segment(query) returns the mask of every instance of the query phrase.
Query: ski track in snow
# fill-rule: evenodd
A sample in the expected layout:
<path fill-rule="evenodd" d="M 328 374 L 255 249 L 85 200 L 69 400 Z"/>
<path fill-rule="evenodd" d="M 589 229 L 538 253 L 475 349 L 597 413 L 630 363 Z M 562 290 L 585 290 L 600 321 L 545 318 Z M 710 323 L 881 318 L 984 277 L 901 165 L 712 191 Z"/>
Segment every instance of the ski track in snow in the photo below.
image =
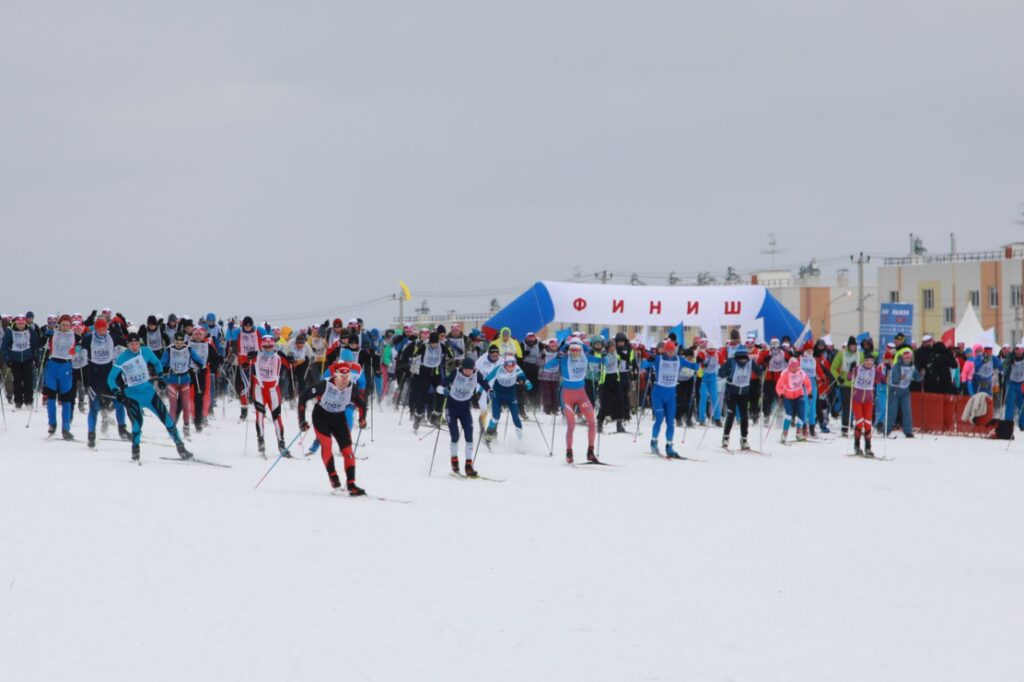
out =
<path fill-rule="evenodd" d="M 767 457 L 734 456 L 719 449 L 720 431 L 712 428 L 699 451 L 700 430 L 690 430 L 680 452 L 707 462 L 671 462 L 645 455 L 647 437 L 603 437 L 601 457 L 620 466 L 595 476 L 563 465 L 563 424 L 557 427 L 555 458 L 549 458 L 535 422 L 524 423 L 529 455 L 518 454 L 512 434 L 477 455 L 481 474 L 507 479 L 502 486 L 450 478 L 447 430 L 441 434 L 432 479 L 427 476 L 434 436 L 420 442 L 392 410 L 375 412 L 375 443 L 363 432 L 357 481 L 372 494 L 415 501 L 406 505 L 332 497 L 320 458 L 281 461 L 257 491 L 253 486 L 274 460 L 257 458 L 252 430 L 247 454 L 235 404 L 216 428 L 192 436 L 190 448 L 199 457 L 233 465 L 231 469 L 159 461 L 168 449 L 142 444 L 143 467 L 131 466 L 128 444 L 100 440 L 95 453 L 85 447 L 84 416 L 75 414 L 76 443 L 44 442 L 45 415 L 36 414 L 31 429 L 21 428 L 27 412 L 7 412 L 9 431 L 0 431 L 0 585 L 0 670 L 5 680 L 261 680 L 308 679 L 397 680 L 985 680 L 1014 679 L 1024 663 L 1019 641 L 1024 625 L 1024 552 L 1018 530 L 1024 526 L 1024 444 L 924 436 L 887 442 L 892 463 L 850 459 L 851 439 L 787 448 L 766 440 Z M 145 438 L 165 442 L 166 432 L 147 418 Z M 285 409 L 286 440 L 295 434 L 295 412 Z M 575 452 L 585 452 L 586 431 L 577 430 Z"/>

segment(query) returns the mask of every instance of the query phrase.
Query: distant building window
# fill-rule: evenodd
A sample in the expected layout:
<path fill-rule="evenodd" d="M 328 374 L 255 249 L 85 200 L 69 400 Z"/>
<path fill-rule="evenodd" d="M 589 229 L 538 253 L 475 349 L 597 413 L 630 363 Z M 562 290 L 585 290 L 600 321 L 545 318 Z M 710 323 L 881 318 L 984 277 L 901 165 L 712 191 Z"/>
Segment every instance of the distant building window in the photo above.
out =
<path fill-rule="evenodd" d="M 1016 307 L 1022 305 L 1022 285 L 1010 285 L 1010 292 L 1011 306 Z"/>
<path fill-rule="evenodd" d="M 988 303 L 990 308 L 998 308 L 999 304 L 999 293 L 997 287 L 989 287 L 988 292 Z"/>
<path fill-rule="evenodd" d="M 935 306 L 934 305 L 934 290 L 930 289 L 924 289 L 923 292 L 923 308 L 926 310 L 933 310 Z"/>
<path fill-rule="evenodd" d="M 968 291 L 968 299 L 971 305 L 975 307 L 980 307 L 980 292 L 976 290 Z"/>
<path fill-rule="evenodd" d="M 896 303 L 900 301 L 899 295 L 899 291 L 891 290 L 889 293 L 889 302 Z"/>
<path fill-rule="evenodd" d="M 953 307 L 944 307 L 943 312 L 944 324 L 953 324 L 955 320 L 955 315 Z"/>

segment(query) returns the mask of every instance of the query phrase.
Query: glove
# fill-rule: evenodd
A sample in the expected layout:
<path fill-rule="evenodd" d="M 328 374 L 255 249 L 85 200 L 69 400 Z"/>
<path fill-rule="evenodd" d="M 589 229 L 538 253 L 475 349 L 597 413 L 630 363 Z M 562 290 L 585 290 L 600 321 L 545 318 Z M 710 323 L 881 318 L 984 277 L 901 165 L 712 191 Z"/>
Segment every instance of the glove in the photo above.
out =
<path fill-rule="evenodd" d="M 439 385 L 438 387 L 437 385 L 436 391 L 438 394 L 443 396 L 447 394 L 447 388 L 444 386 Z"/>
<path fill-rule="evenodd" d="M 257 351 L 249 351 L 247 354 L 248 359 L 251 361 L 256 359 L 258 355 Z"/>
<path fill-rule="evenodd" d="M 165 390 L 167 386 L 165 379 L 161 376 L 157 378 L 157 383 L 158 387 L 162 390 Z"/>
<path fill-rule="evenodd" d="M 531 382 L 527 380 L 525 383 L 525 387 L 527 391 L 528 391 L 532 390 L 533 386 Z"/>
<path fill-rule="evenodd" d="M 299 429 L 303 432 L 307 432 L 310 428 L 310 426 L 308 422 L 304 420 L 301 420 L 299 424 Z"/>
<path fill-rule="evenodd" d="M 123 404 L 127 403 L 125 392 L 121 389 L 119 389 L 114 392 L 114 396 L 117 401 Z"/>
<path fill-rule="evenodd" d="M 358 425 L 360 429 L 365 429 L 367 425 L 366 419 L 361 417 L 358 421 Z"/>

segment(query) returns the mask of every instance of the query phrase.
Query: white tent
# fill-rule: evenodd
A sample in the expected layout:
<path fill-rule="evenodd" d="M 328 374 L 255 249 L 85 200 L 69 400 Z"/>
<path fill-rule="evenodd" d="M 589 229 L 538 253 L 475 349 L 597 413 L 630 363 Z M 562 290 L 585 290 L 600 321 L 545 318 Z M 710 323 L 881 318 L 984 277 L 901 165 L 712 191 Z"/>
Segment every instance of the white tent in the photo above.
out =
<path fill-rule="evenodd" d="M 966 346 L 983 345 L 990 345 L 996 348 L 995 328 L 984 329 L 979 320 L 972 305 L 969 303 L 960 321 L 954 329 L 954 339 L 955 343 L 963 342 Z"/>

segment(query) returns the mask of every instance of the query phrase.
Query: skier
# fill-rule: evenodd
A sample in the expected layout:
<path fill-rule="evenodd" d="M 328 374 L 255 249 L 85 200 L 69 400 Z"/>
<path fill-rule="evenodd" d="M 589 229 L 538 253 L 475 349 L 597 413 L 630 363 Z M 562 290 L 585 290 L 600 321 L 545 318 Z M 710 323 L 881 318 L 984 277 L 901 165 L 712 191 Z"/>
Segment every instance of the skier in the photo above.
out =
<path fill-rule="evenodd" d="M 804 418 L 805 430 L 809 429 L 808 434 L 812 437 L 816 436 L 818 395 L 821 382 L 827 382 L 827 378 L 820 364 L 814 356 L 814 345 L 808 340 L 803 347 L 799 357 L 800 367 L 809 378 L 811 387 L 805 407 L 805 414 Z"/>
<path fill-rule="evenodd" d="M 186 344 L 186 336 L 184 330 L 177 330 L 174 334 L 172 345 L 165 350 L 161 358 L 161 363 L 168 370 L 165 376 L 170 416 L 175 425 L 180 411 L 183 423 L 182 431 L 185 438 L 190 438 L 190 424 L 194 410 L 194 402 L 192 394 L 192 370 L 193 366 L 203 369 L 206 361 L 196 351 Z"/>
<path fill-rule="evenodd" d="M 487 348 L 487 352 L 480 355 L 475 363 L 475 367 L 481 379 L 486 380 L 495 369 L 501 366 L 500 354 L 497 345 L 491 345 Z M 481 432 L 485 429 L 487 421 L 487 408 L 489 400 L 489 392 L 482 392 L 479 396 L 480 418 Z"/>
<path fill-rule="evenodd" d="M 46 399 L 49 424 L 48 435 L 52 436 L 56 431 L 57 425 L 56 404 L 59 397 L 62 413 L 62 437 L 66 440 L 74 440 L 70 428 L 75 397 L 71 363 L 81 339 L 75 335 L 71 329 L 72 322 L 70 315 L 64 314 L 59 319 L 57 328 L 51 331 L 46 342 L 43 395 Z"/>
<path fill-rule="evenodd" d="M 709 408 L 715 426 L 722 426 L 721 417 L 721 405 L 719 401 L 718 371 L 720 367 L 720 357 L 713 342 L 708 342 L 704 349 L 697 356 L 697 363 L 700 367 L 702 375 L 698 400 L 698 422 L 700 426 L 705 426 Z"/>
<path fill-rule="evenodd" d="M 695 388 L 698 367 L 696 363 L 694 349 L 690 347 L 685 349 L 680 345 L 677 351 L 680 357 L 696 367 L 697 369 L 692 369 L 688 366 L 681 363 L 676 391 L 676 407 L 675 422 L 677 427 L 683 426 L 684 422 L 689 427 L 693 426 L 693 413 L 695 398 Z"/>
<path fill-rule="evenodd" d="M 1022 395 L 1022 386 L 1024 386 L 1024 344 L 1018 343 L 1011 354 L 1002 361 L 1002 377 L 1001 386 L 1005 395 L 1005 403 L 1004 420 L 1011 421 L 1016 420 L 1020 429 L 1024 431 L 1024 395 Z"/>
<path fill-rule="evenodd" d="M 898 413 L 901 417 L 901 422 L 904 435 L 908 438 L 914 438 L 910 394 L 910 387 L 912 382 L 920 382 L 922 378 L 918 370 L 913 365 L 913 351 L 908 346 L 897 351 L 889 379 L 891 390 L 889 398 L 885 435 L 888 436 L 894 428 Z"/>
<path fill-rule="evenodd" d="M 776 384 L 780 375 L 786 370 L 789 358 L 787 352 L 782 348 L 778 338 L 772 337 L 769 343 L 769 348 L 761 351 L 758 357 L 758 364 L 765 368 L 762 387 L 762 414 L 766 420 L 770 418 L 773 410 L 777 394 L 776 389 Z"/>
<path fill-rule="evenodd" d="M 540 381 L 540 374 L 542 370 L 546 366 L 545 347 L 534 332 L 529 332 L 526 336 L 522 345 L 522 369 L 531 383 L 539 388 L 540 397 L 534 392 L 525 394 L 524 409 L 529 405 L 534 410 L 539 401 L 544 408 L 544 383 Z M 555 345 L 555 355 L 557 356 L 558 341 L 554 339 Z M 553 361 L 555 368 L 557 368 L 557 357 Z M 549 413 L 545 408 L 545 414 Z"/>
<path fill-rule="evenodd" d="M 665 452 L 667 458 L 680 458 L 674 448 L 673 443 L 675 429 L 676 395 L 680 372 L 684 368 L 696 371 L 699 365 L 678 356 L 676 343 L 668 339 L 661 346 L 659 353 L 648 366 L 646 382 L 650 389 L 650 399 L 654 416 L 650 445 L 652 454 L 660 454 L 658 446 L 660 430 L 664 422 L 665 428 L 666 443 Z"/>
<path fill-rule="evenodd" d="M 740 419 L 740 450 L 750 450 L 747 438 L 749 426 L 749 404 L 751 389 L 751 379 L 755 363 L 751 361 L 749 352 L 745 345 L 738 345 L 732 355 L 718 371 L 718 377 L 726 379 L 725 390 L 726 416 L 723 433 L 722 448 L 728 450 L 732 426 L 738 412 Z"/>
<path fill-rule="evenodd" d="M 596 422 L 593 405 L 585 390 L 588 373 L 592 367 L 600 364 L 600 359 L 587 352 L 582 343 L 575 339 L 569 342 L 567 349 L 560 357 L 560 366 L 559 370 L 561 378 L 560 397 L 560 404 L 566 423 L 566 463 L 573 464 L 573 440 L 577 411 L 581 414 L 588 428 L 588 438 L 587 461 L 598 462 L 595 451 L 596 429 Z"/>
<path fill-rule="evenodd" d="M 150 380 L 150 371 L 154 372 L 161 387 L 165 387 L 162 364 L 150 348 L 141 346 L 140 336 L 133 332 L 126 337 L 127 349 L 117 357 L 107 379 L 108 388 L 114 392 L 117 399 L 124 405 L 132 424 L 132 461 L 139 461 L 143 419 L 143 408 L 148 409 L 161 420 L 175 444 L 179 455 L 183 459 L 188 459 L 193 456 L 186 448 L 164 404 L 154 390 Z"/>
<path fill-rule="evenodd" d="M 875 386 L 885 381 L 885 375 L 881 368 L 875 365 L 874 355 L 870 352 L 865 352 L 860 363 L 849 372 L 849 378 L 852 383 L 852 392 L 851 396 L 854 422 L 854 454 L 869 457 L 874 457 L 871 447 L 872 425 L 875 391 Z M 863 436 L 865 446 L 863 452 L 860 446 L 861 436 Z"/>
<path fill-rule="evenodd" d="M 516 431 L 516 437 L 521 449 L 523 446 L 523 431 L 519 413 L 519 406 L 517 396 L 517 389 L 521 381 L 525 385 L 526 391 L 532 389 L 532 385 L 526 377 L 525 373 L 518 367 L 516 356 L 509 353 L 505 357 L 502 365 L 493 369 L 485 380 L 491 392 L 491 418 L 487 429 L 484 435 L 484 442 L 489 444 L 495 437 L 503 406 L 507 406 Z"/>
<path fill-rule="evenodd" d="M 282 365 L 288 367 L 288 359 L 276 349 L 276 344 L 272 336 L 268 335 L 260 339 L 261 350 L 253 361 L 253 376 L 252 397 L 256 412 L 256 428 L 258 449 L 261 455 L 265 455 L 264 424 L 268 408 L 277 438 L 279 453 L 285 457 L 291 457 L 285 446 L 281 408 L 280 372 Z"/>
<path fill-rule="evenodd" d="M 993 395 L 993 377 L 1001 372 L 1001 363 L 998 358 L 994 357 L 992 353 L 993 349 L 991 345 L 985 345 L 981 354 L 976 354 L 973 360 L 975 367 L 973 377 L 975 393 L 980 392 L 984 392 L 991 396 Z"/>
<path fill-rule="evenodd" d="M 118 332 L 110 331 L 107 319 L 101 316 L 96 319 L 92 333 L 85 335 L 82 341 L 82 346 L 89 356 L 89 364 L 86 371 L 86 378 L 90 399 L 89 411 L 87 418 L 87 445 L 91 448 L 95 448 L 97 415 L 104 409 L 104 403 L 113 402 L 119 437 L 124 440 L 131 439 L 126 426 L 124 405 L 114 398 L 114 394 L 107 382 L 114 358 L 116 347 L 125 345 L 125 341 Z M 106 432 L 108 417 L 104 415 L 103 431 Z"/>
<path fill-rule="evenodd" d="M 189 349 L 198 356 L 199 362 L 193 361 L 190 372 L 193 378 L 194 406 L 194 422 L 197 432 L 201 432 L 206 425 L 209 413 L 212 408 L 215 391 L 216 377 L 221 358 L 218 348 L 213 339 L 207 337 L 207 328 L 203 326 L 196 326 L 192 331 L 188 345 Z"/>
<path fill-rule="evenodd" d="M 343 458 L 343 464 L 346 477 L 346 492 L 353 496 L 365 495 L 365 490 L 356 485 L 356 467 L 350 431 L 344 412 L 351 402 L 359 409 L 359 426 L 364 429 L 366 404 L 360 393 L 350 382 L 351 364 L 342 362 L 332 364 L 329 369 L 329 379 L 322 380 L 306 389 L 299 398 L 298 407 L 299 430 L 307 432 L 311 425 L 305 420 L 306 404 L 309 400 L 317 400 L 312 416 L 316 438 L 322 449 L 321 456 L 327 472 L 333 492 L 341 492 L 341 483 L 336 469 L 332 448 L 332 438 L 336 441 Z"/>
<path fill-rule="evenodd" d="M 19 316 L 14 318 L 12 326 L 4 331 L 3 340 L 0 344 L 0 353 L 12 374 L 12 388 L 15 407 L 19 409 L 25 405 L 31 410 L 34 402 L 33 391 L 33 370 L 36 354 L 40 346 L 39 336 L 34 327 L 30 327 L 26 316 Z"/>
<path fill-rule="evenodd" d="M 841 433 L 844 438 L 848 435 L 850 423 L 851 398 L 850 375 L 851 370 L 860 364 L 862 358 L 855 337 L 850 336 L 846 347 L 833 358 L 831 364 L 831 372 L 834 379 L 834 384 L 839 387 L 842 430 Z"/>
<path fill-rule="evenodd" d="M 451 356 L 451 351 L 441 345 L 439 334 L 435 332 L 429 332 L 427 342 L 418 346 L 414 353 L 414 358 L 418 359 L 419 366 L 418 371 L 412 378 L 412 386 L 410 398 L 410 410 L 413 415 L 413 430 L 417 431 L 424 417 L 429 413 L 429 418 L 432 424 L 438 425 L 440 415 L 434 411 L 432 394 L 441 383 L 442 374 L 445 370 L 444 364 Z"/>
<path fill-rule="evenodd" d="M 543 414 L 550 416 L 555 415 L 561 411 L 558 394 L 559 384 L 561 376 L 560 371 L 561 360 L 558 340 L 552 337 L 541 352 L 541 367 L 536 373 L 537 379 L 540 383 L 540 395 Z M 524 361 L 524 371 L 529 379 L 530 374 L 528 361 Z"/>
<path fill-rule="evenodd" d="M 473 422 L 470 406 L 472 398 L 486 388 L 486 384 L 476 371 L 475 364 L 472 359 L 465 357 L 460 361 L 459 368 L 445 375 L 442 384 L 437 387 L 438 394 L 444 396 L 450 437 L 450 458 L 452 471 L 456 474 L 460 474 L 458 448 L 460 435 L 459 430 L 460 424 L 465 439 L 464 470 L 466 477 L 475 478 L 478 474 L 474 467 Z"/>
<path fill-rule="evenodd" d="M 795 426 L 797 442 L 807 440 L 802 432 L 803 418 L 806 400 L 811 391 L 810 377 L 800 368 L 800 361 L 796 358 L 790 358 L 787 370 L 780 374 L 775 385 L 775 390 L 778 397 L 782 399 L 785 416 L 780 442 L 786 444 L 789 428 L 791 424 Z"/>
<path fill-rule="evenodd" d="M 79 346 L 71 361 L 73 386 L 72 393 L 77 397 L 78 409 L 81 413 L 86 413 L 86 398 L 88 391 L 85 373 L 89 363 L 89 356 L 88 351 Z M 79 316 L 73 316 L 72 332 L 81 340 L 85 337 L 86 329 Z"/>
<path fill-rule="evenodd" d="M 260 346 L 262 335 L 254 326 L 252 317 L 246 315 L 243 319 L 241 329 L 231 344 L 237 363 L 234 387 L 240 402 L 240 421 L 246 421 L 251 389 L 251 368 L 250 363 L 256 359 Z"/>

